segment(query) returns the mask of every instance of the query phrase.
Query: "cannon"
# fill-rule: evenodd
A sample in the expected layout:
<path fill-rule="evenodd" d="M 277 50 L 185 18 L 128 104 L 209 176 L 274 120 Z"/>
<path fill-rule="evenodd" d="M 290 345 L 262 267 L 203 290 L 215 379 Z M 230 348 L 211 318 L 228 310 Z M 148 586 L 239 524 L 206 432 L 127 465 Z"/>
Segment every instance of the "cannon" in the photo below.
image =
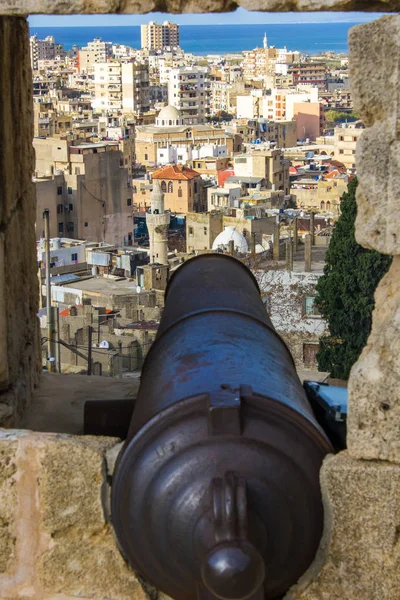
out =
<path fill-rule="evenodd" d="M 205 254 L 186 261 L 172 276 L 165 292 L 165 306 L 156 338 L 145 360 L 139 390 L 126 441 L 118 458 L 112 485 L 111 516 L 120 548 L 127 561 L 146 580 L 175 600 L 269 600 L 280 598 L 311 564 L 319 544 L 323 526 L 323 510 L 319 482 L 319 473 L 323 457 L 332 450 L 330 442 L 316 421 L 297 375 L 292 357 L 286 345 L 276 332 L 264 307 L 256 280 L 246 266 L 233 257 L 217 254 Z"/>

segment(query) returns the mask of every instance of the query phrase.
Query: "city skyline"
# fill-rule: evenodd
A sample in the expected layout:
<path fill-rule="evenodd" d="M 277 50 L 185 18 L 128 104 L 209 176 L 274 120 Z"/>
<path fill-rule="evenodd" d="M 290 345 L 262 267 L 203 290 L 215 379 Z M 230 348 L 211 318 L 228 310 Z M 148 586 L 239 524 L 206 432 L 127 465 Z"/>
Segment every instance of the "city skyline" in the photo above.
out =
<path fill-rule="evenodd" d="M 139 26 L 152 20 L 157 21 L 169 20 L 180 25 L 234 25 L 267 24 L 310 23 L 338 23 L 362 23 L 371 21 L 384 15 L 384 13 L 339 12 L 281 13 L 271 13 L 252 11 L 247 11 L 239 7 L 235 12 L 228 13 L 200 14 L 187 14 L 179 15 L 155 12 L 142 15 L 117 15 L 113 14 L 101 15 L 33 15 L 28 18 L 30 28 L 49 27 L 85 27 L 108 26 Z"/>

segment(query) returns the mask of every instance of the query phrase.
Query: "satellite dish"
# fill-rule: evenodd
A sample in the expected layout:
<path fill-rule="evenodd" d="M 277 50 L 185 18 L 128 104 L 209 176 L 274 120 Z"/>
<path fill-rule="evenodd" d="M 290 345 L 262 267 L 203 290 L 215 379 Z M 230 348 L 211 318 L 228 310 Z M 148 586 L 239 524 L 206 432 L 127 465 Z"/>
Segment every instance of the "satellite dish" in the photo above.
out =
<path fill-rule="evenodd" d="M 104 340 L 100 342 L 99 347 L 102 348 L 109 349 L 110 346 L 108 341 Z"/>

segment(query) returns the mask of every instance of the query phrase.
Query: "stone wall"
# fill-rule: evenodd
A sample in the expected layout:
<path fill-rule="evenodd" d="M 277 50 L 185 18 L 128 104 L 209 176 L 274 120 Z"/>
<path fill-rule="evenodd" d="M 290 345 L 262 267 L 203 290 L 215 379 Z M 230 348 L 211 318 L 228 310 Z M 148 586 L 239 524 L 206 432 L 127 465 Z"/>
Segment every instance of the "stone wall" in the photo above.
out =
<path fill-rule="evenodd" d="M 87 600 L 145 600 L 149 597 L 135 575 L 124 561 L 117 548 L 111 527 L 104 515 L 102 501 L 106 492 L 107 469 L 105 455 L 119 441 L 113 438 L 85 437 L 11 430 L 0 430 L 0 599 L 67 600 L 78 597 Z"/>
<path fill-rule="evenodd" d="M 190 0 L 184 3 L 174 0 L 71 0 L 67 2 L 50 0 L 24 0 L 20 2 L 13 0 L 0 0 L 0 13 L 11 15 L 25 15 L 37 13 L 48 14 L 101 13 L 145 13 L 156 11 L 175 13 L 193 13 L 222 12 L 235 10 L 239 6 L 248 10 L 279 12 L 288 11 L 373 11 L 389 12 L 400 10 L 400 0 L 237 0 Z"/>
<path fill-rule="evenodd" d="M 0 196 L 0 425 L 12 425 L 17 422 L 25 405 L 30 401 L 31 391 L 38 375 L 38 332 L 36 316 L 38 303 L 38 281 L 36 273 L 35 230 L 35 211 L 36 199 L 31 177 L 34 166 L 34 156 L 31 142 L 33 134 L 31 78 L 28 30 L 27 22 L 22 18 L 0 17 L 0 183 L 1 189 Z"/>
<path fill-rule="evenodd" d="M 359 111 L 366 126 L 357 147 L 357 164 L 359 183 L 357 194 L 358 213 L 356 225 L 356 238 L 362 245 L 395 256 L 392 265 L 376 290 L 372 329 L 368 342 L 357 363 L 353 366 L 349 381 L 349 393 L 347 451 L 326 459 L 321 472 L 321 484 L 325 506 L 325 534 L 314 564 L 285 600 L 337 600 L 341 599 L 368 600 L 393 600 L 400 597 L 400 322 L 400 256 L 399 234 L 398 151 L 399 138 L 398 117 L 400 46 L 400 16 L 390 16 L 352 29 L 350 33 L 350 73 L 355 110 Z"/>

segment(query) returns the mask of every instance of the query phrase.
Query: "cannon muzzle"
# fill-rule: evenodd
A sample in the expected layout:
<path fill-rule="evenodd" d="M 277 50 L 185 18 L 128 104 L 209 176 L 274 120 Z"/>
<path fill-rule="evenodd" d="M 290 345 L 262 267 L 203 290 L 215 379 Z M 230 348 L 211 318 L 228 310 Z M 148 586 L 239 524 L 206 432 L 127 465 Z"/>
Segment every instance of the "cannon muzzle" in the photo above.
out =
<path fill-rule="evenodd" d="M 121 550 L 129 563 L 147 580 L 175 600 L 271 600 L 281 597 L 298 579 L 312 562 L 322 534 L 323 512 L 318 473 L 324 456 L 333 449 L 316 421 L 297 375 L 290 352 L 273 327 L 262 302 L 256 280 L 242 263 L 226 255 L 206 254 L 187 261 L 172 276 L 166 291 L 165 307 L 156 339 L 148 354 L 143 368 L 140 387 L 127 439 L 117 464 L 112 487 L 112 519 Z"/>

